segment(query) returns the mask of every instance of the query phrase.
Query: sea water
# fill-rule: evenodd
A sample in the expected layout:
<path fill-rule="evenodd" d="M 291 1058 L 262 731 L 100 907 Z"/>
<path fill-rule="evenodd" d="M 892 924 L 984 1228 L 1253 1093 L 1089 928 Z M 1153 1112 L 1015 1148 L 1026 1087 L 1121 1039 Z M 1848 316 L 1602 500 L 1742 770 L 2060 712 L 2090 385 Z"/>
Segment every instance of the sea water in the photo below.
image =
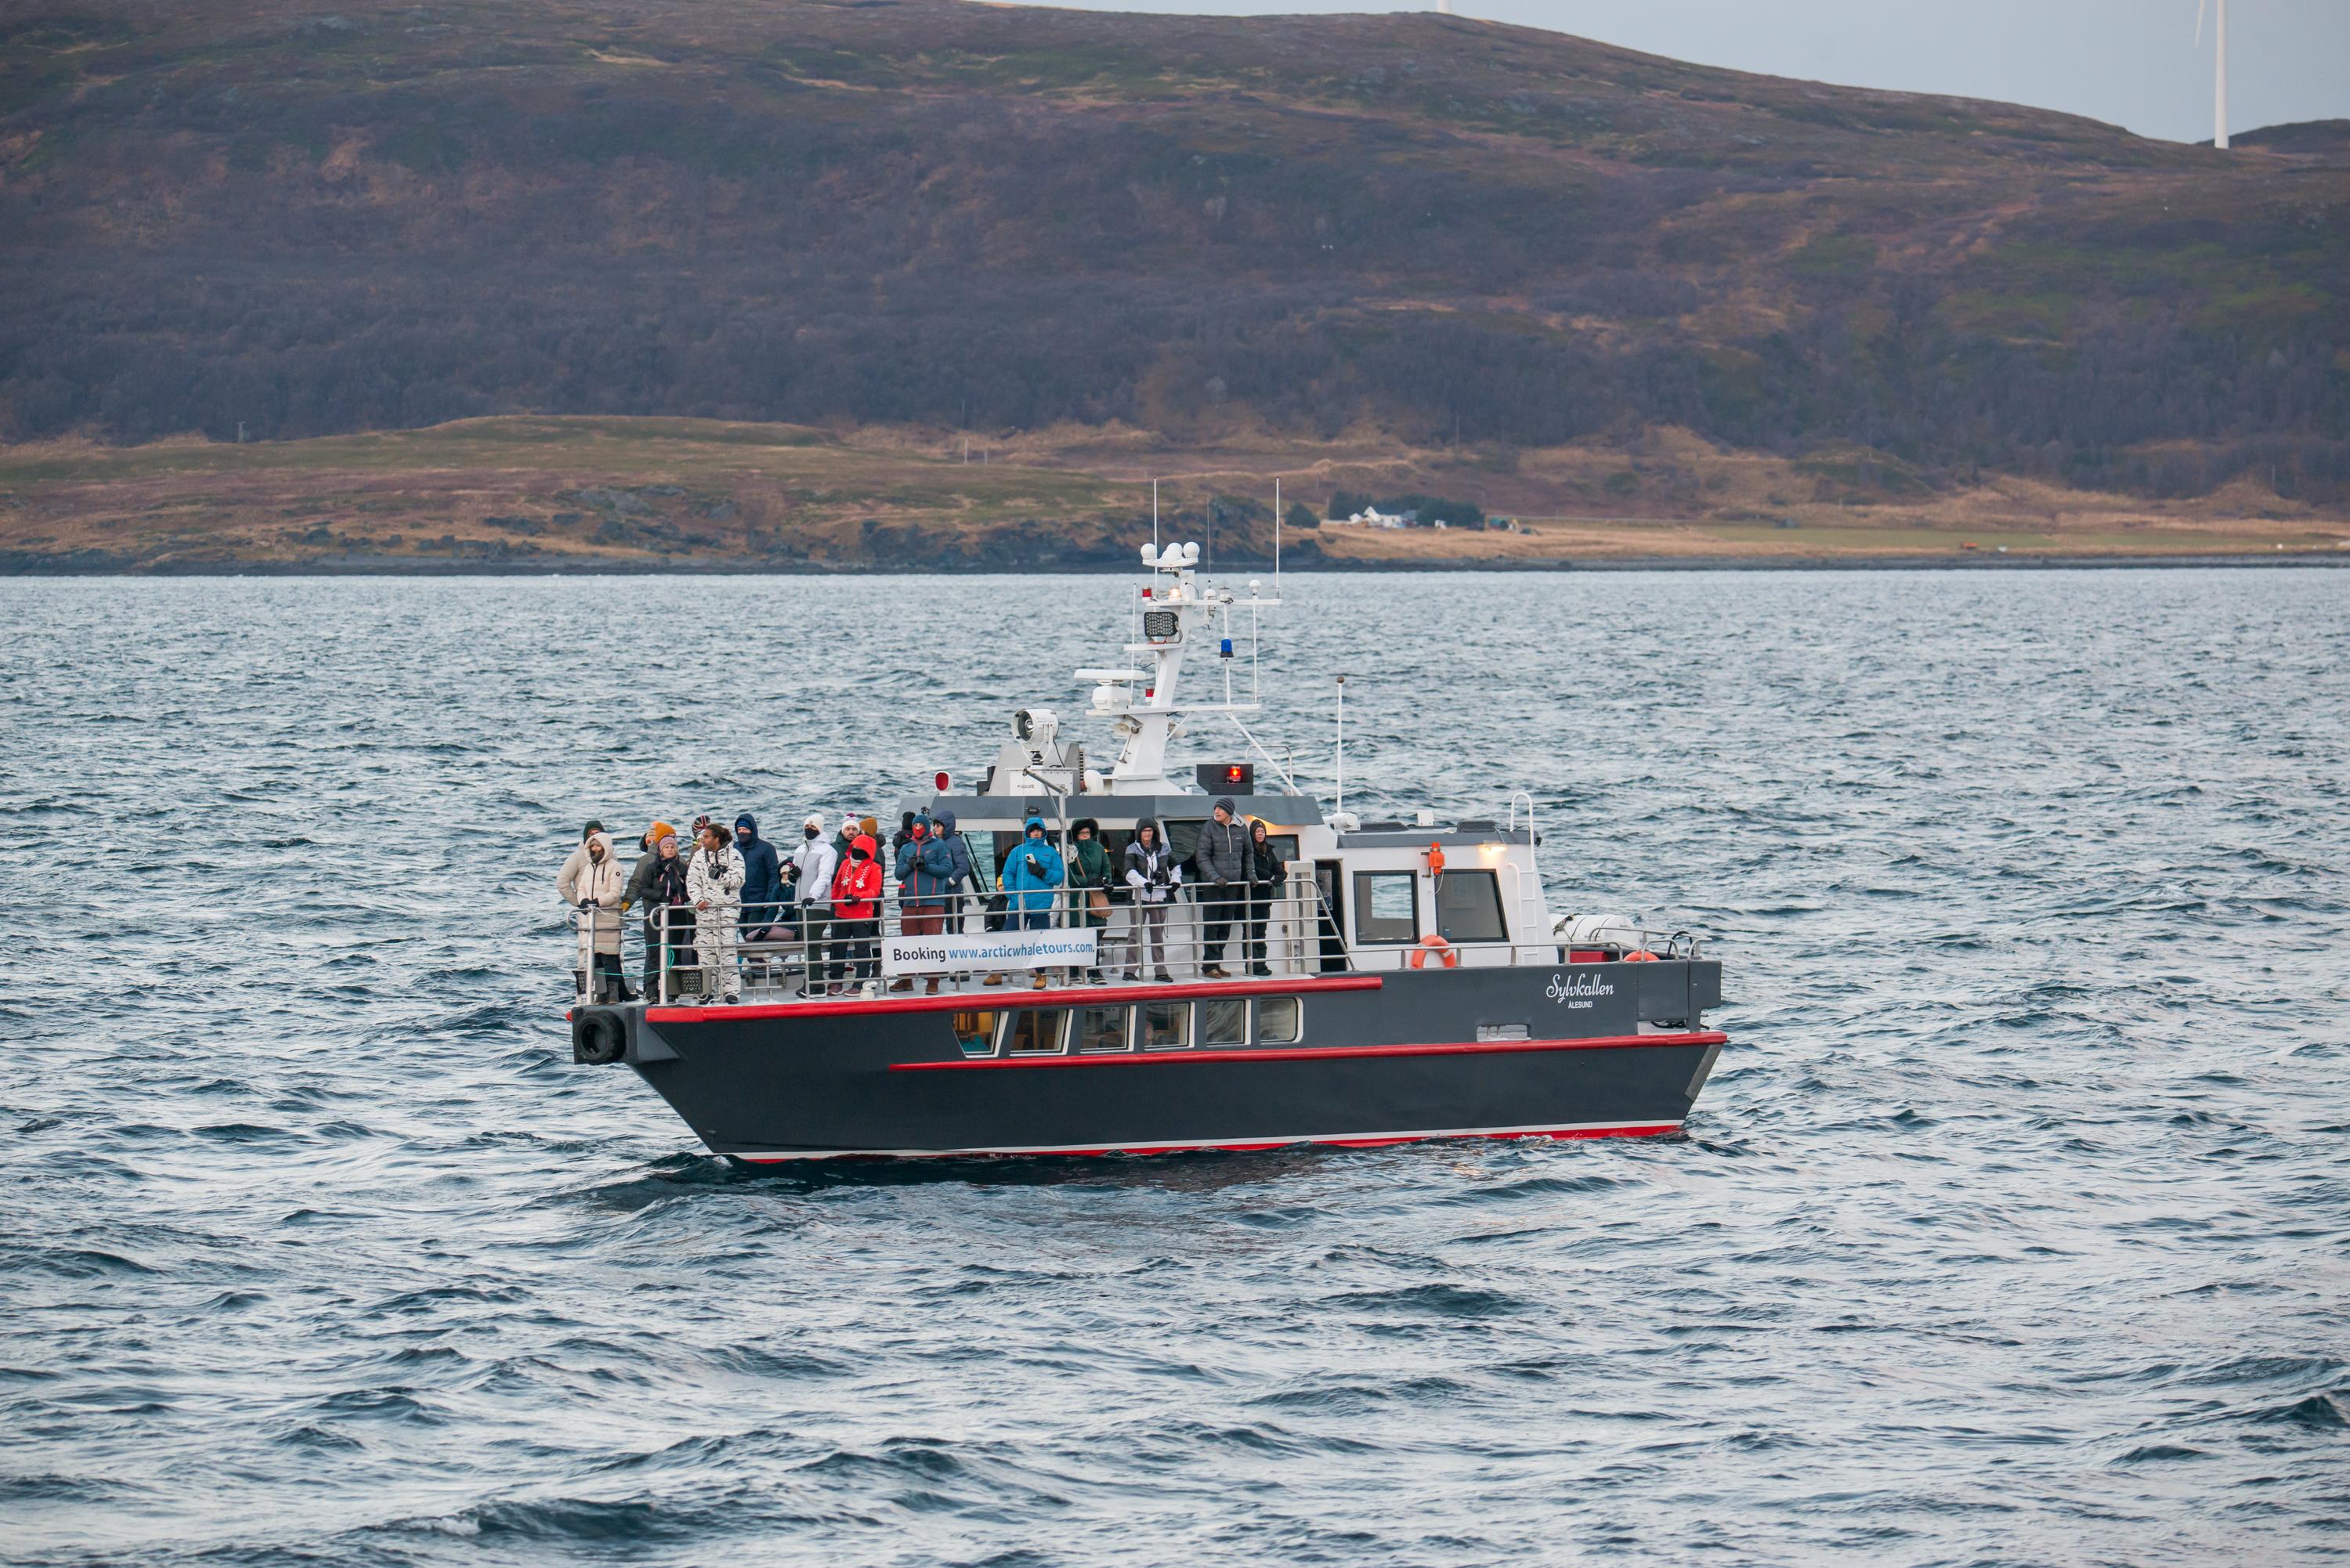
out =
<path fill-rule="evenodd" d="M 1498 816 L 1530 790 L 1554 908 L 1693 929 L 1725 964 L 1727 1050 L 1684 1138 L 747 1171 L 709 1156 L 631 1073 L 569 1064 L 558 864 L 593 815 L 628 848 L 647 820 L 750 810 L 787 843 L 805 812 L 893 814 L 941 768 L 971 781 L 1023 706 L 1086 707 L 1072 668 L 1118 662 L 1132 585 L 1108 576 L 16 581 L 0 661 L 0 866 L 13 892 L 0 1127 L 0 1557 L 18 1563 L 1471 1563 L 1578 1559 L 1785 1563 L 2317 1562 L 2350 1549 L 2350 574 L 2198 570 L 1292 576 L 1261 657 L 1230 669 L 1268 749 L 1327 803 L 1336 674 L 1347 673 L 1347 804 L 1365 815 Z M 1185 743 L 1202 759 L 1250 755 L 1228 723 L 1201 717 Z"/>

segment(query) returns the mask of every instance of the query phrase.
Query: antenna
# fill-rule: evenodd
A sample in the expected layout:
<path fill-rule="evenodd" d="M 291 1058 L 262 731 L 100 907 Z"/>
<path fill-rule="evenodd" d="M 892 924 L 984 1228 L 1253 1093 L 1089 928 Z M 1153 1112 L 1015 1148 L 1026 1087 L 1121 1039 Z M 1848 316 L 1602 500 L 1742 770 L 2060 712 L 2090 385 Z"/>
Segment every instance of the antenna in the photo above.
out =
<path fill-rule="evenodd" d="M 1280 480 L 1276 476 L 1274 510 L 1275 524 L 1275 590 L 1276 599 L 1280 597 L 1281 569 L 1282 511 Z"/>
<path fill-rule="evenodd" d="M 2227 0 L 2208 0 L 2214 14 L 2215 34 L 2214 150 L 2226 151 L 2230 146 L 2227 103 Z M 2203 19 L 2207 0 L 2199 0 L 2195 47 L 2199 50 Z"/>
<path fill-rule="evenodd" d="M 1337 678 L 1336 787 L 1336 794 L 1333 815 L 1343 809 L 1344 780 L 1344 702 L 1347 677 L 1341 673 Z"/>
<path fill-rule="evenodd" d="M 1159 540 L 1159 483 L 1155 477 L 1151 480 L 1153 542 L 1154 556 L 1158 552 Z"/>

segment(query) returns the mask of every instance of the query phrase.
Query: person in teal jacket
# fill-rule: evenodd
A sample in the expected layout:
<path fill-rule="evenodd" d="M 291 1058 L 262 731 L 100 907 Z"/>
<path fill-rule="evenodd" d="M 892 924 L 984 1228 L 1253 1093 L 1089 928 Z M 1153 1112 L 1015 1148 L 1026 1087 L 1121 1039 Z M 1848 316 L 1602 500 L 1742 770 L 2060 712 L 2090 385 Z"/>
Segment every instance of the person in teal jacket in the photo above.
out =
<path fill-rule="evenodd" d="M 1005 858 L 1001 879 L 1002 889 L 1009 896 L 1006 911 L 1017 914 L 1016 921 L 1007 921 L 1017 929 L 1045 929 L 1053 927 L 1054 890 L 1064 886 L 1066 869 L 1061 854 L 1048 842 L 1045 822 L 1040 817 L 1030 817 L 1025 824 L 1025 842 L 1014 847 Z"/>

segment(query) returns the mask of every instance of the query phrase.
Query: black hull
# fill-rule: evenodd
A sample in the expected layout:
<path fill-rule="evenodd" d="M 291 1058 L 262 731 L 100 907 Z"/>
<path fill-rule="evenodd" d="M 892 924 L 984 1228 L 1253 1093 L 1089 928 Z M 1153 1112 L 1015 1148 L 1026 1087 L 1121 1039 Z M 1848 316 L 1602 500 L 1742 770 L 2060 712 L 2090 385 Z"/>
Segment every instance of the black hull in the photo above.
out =
<path fill-rule="evenodd" d="M 715 1152 L 754 1162 L 861 1156 L 1045 1155 L 1266 1147 L 1302 1143 L 1367 1146 L 1441 1137 L 1655 1136 L 1680 1129 L 1725 1039 L 1701 1026 L 1701 1011 L 1719 1002 L 1719 964 L 1667 960 L 1652 963 L 1439 970 L 1174 986 L 1000 992 L 950 998 L 896 997 L 757 1007 L 594 1009 L 622 1029 L 627 1060 Z M 1248 995 L 1301 997 L 1305 1027 L 1295 1044 L 1088 1054 L 966 1057 L 950 1024 L 953 1012 Z"/>

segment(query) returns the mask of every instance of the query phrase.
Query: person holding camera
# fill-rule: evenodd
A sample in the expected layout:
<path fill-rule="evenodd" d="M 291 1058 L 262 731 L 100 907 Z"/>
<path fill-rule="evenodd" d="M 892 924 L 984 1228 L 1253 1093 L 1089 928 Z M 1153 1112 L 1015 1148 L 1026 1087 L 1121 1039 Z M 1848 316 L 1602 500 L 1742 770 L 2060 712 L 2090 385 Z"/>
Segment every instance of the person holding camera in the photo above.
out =
<path fill-rule="evenodd" d="M 1142 822 L 1127 848 L 1124 877 L 1133 900 L 1128 980 L 1138 979 L 1147 947 L 1155 980 L 1169 982 L 1173 979 L 1166 966 L 1165 929 L 1168 907 L 1182 877 L 1158 822 Z"/>
<path fill-rule="evenodd" d="M 708 1002 L 714 982 L 728 1003 L 740 1002 L 741 979 L 734 961 L 734 946 L 745 872 L 743 861 L 725 830 L 713 822 L 704 826 L 687 873 L 689 896 L 693 899 L 696 961 L 701 976 L 700 1002 Z"/>
<path fill-rule="evenodd" d="M 1001 888 L 1007 896 L 1008 929 L 1043 929 L 1054 927 L 1057 891 L 1066 881 L 1066 868 L 1060 852 L 1050 844 L 1045 825 L 1040 817 L 1029 817 L 1025 823 L 1024 842 L 1014 846 L 1005 860 L 1001 877 Z M 1045 971 L 1035 971 L 1032 987 L 1042 990 L 1048 982 Z"/>
<path fill-rule="evenodd" d="M 876 857 L 878 847 L 874 837 L 860 832 L 851 842 L 849 857 L 837 870 L 831 892 L 834 919 L 832 926 L 833 981 L 829 992 L 839 995 L 853 982 L 863 982 L 872 990 L 878 980 L 881 905 L 886 877 Z"/>

